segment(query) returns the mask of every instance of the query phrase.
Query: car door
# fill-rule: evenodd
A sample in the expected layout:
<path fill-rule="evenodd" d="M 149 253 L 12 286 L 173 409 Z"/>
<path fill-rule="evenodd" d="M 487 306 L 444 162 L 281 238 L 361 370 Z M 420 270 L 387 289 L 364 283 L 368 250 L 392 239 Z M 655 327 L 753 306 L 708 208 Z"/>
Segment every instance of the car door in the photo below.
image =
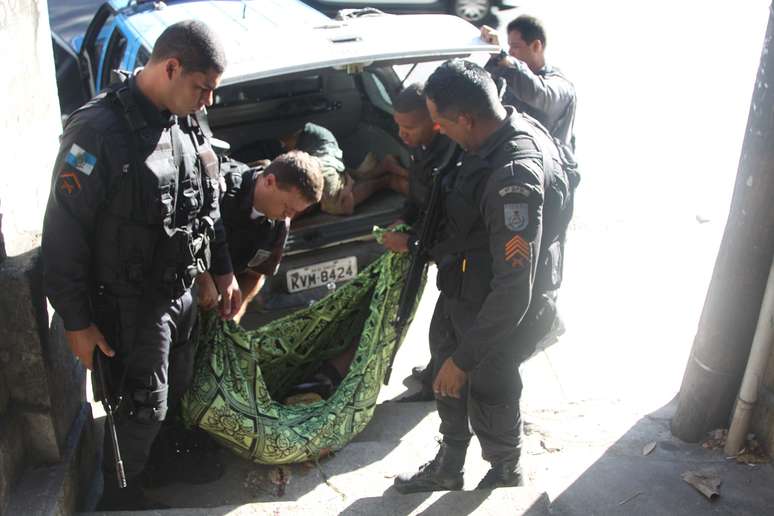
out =
<path fill-rule="evenodd" d="M 102 63 L 102 58 L 109 35 L 115 27 L 116 12 L 110 3 L 105 3 L 98 10 L 88 27 L 83 38 L 77 46 L 80 72 L 82 84 L 89 97 L 94 96 L 101 88 L 100 74 Z"/>
<path fill-rule="evenodd" d="M 130 58 L 130 40 L 129 31 L 125 25 L 116 20 L 111 26 L 105 26 L 109 35 L 107 38 L 107 44 L 100 62 L 96 84 L 96 90 L 101 91 L 112 83 L 111 75 L 113 70 L 120 69 L 129 69 L 132 65 Z"/>
<path fill-rule="evenodd" d="M 57 87 L 59 95 L 60 111 L 63 116 L 69 114 L 82 105 L 89 99 L 90 90 L 85 88 L 85 84 L 81 79 L 78 56 L 76 52 L 57 34 L 52 31 L 52 43 L 56 76 Z"/>

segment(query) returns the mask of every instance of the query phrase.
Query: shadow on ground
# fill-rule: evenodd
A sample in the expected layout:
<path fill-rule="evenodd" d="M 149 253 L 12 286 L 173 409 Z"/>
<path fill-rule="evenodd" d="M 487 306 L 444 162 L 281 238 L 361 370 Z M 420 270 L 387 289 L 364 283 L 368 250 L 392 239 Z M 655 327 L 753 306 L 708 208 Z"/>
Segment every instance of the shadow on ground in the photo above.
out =
<path fill-rule="evenodd" d="M 611 446 L 567 488 L 553 500 L 550 507 L 552 514 L 650 515 L 655 514 L 684 515 L 727 514 L 756 516 L 769 513 L 774 505 L 774 467 L 770 464 L 749 466 L 725 459 L 722 450 L 704 449 L 701 444 L 688 444 L 670 435 L 669 423 L 677 405 L 674 400 L 662 408 L 642 418 Z M 711 502 L 680 477 L 685 471 L 710 470 L 718 474 L 722 481 L 719 498 Z M 644 448 L 651 443 L 656 443 L 653 451 L 645 455 Z"/>

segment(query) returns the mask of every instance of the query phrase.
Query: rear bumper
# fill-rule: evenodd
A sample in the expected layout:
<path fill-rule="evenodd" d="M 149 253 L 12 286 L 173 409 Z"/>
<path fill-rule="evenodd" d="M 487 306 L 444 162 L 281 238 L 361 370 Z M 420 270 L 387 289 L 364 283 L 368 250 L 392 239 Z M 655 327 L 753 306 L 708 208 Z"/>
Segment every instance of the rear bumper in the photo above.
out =
<path fill-rule="evenodd" d="M 385 252 L 385 248 L 372 239 L 368 241 L 362 241 L 339 245 L 312 252 L 296 254 L 284 258 L 276 275 L 267 279 L 258 296 L 253 300 L 241 324 L 249 328 L 258 327 L 278 318 L 310 305 L 324 297 L 344 283 L 332 283 L 293 293 L 289 292 L 287 282 L 287 275 L 288 271 L 328 261 L 353 256 L 357 259 L 357 272 L 361 271 Z"/>

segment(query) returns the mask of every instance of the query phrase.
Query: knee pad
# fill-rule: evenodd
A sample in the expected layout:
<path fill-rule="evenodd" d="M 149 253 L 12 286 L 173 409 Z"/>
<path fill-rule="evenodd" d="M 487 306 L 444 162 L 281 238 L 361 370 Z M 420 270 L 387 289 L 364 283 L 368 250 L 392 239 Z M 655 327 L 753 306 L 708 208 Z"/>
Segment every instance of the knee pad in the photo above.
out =
<path fill-rule="evenodd" d="M 129 410 L 128 417 L 138 422 L 145 423 L 160 422 L 164 420 L 167 412 L 168 386 L 164 385 L 154 390 L 149 389 L 145 387 L 141 387 L 130 390 L 128 394 L 129 400 Z"/>

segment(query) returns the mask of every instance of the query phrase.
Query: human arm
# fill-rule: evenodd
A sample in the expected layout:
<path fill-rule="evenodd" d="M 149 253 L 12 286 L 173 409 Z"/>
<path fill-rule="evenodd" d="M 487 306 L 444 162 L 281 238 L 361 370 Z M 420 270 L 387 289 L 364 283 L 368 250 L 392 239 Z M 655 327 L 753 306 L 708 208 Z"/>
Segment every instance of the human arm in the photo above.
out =
<path fill-rule="evenodd" d="M 75 114 L 68 123 L 62 136 L 59 152 L 55 161 L 50 192 L 43 223 L 41 251 L 44 286 L 44 292 L 63 321 L 69 347 L 86 366 L 91 368 L 94 347 L 98 346 L 108 357 L 114 354 L 95 325 L 90 300 L 90 287 L 93 283 L 93 239 L 97 224 L 99 209 L 106 197 L 106 186 L 111 179 L 112 165 L 108 156 L 102 152 L 106 141 L 112 138 L 109 132 L 96 130 L 92 120 L 100 114 L 92 109 Z"/>
<path fill-rule="evenodd" d="M 556 73 L 536 74 L 521 60 L 508 56 L 502 57 L 494 56 L 485 67 L 495 78 L 501 78 L 505 81 L 508 92 L 514 96 L 517 100 L 544 114 L 546 123 L 552 123 L 561 117 L 575 101 L 575 89 L 571 82 L 564 77 Z"/>
<path fill-rule="evenodd" d="M 209 272 L 206 272 L 197 277 L 196 281 L 198 289 L 198 306 L 207 311 L 214 309 L 218 304 L 219 294 L 213 278 Z"/>

